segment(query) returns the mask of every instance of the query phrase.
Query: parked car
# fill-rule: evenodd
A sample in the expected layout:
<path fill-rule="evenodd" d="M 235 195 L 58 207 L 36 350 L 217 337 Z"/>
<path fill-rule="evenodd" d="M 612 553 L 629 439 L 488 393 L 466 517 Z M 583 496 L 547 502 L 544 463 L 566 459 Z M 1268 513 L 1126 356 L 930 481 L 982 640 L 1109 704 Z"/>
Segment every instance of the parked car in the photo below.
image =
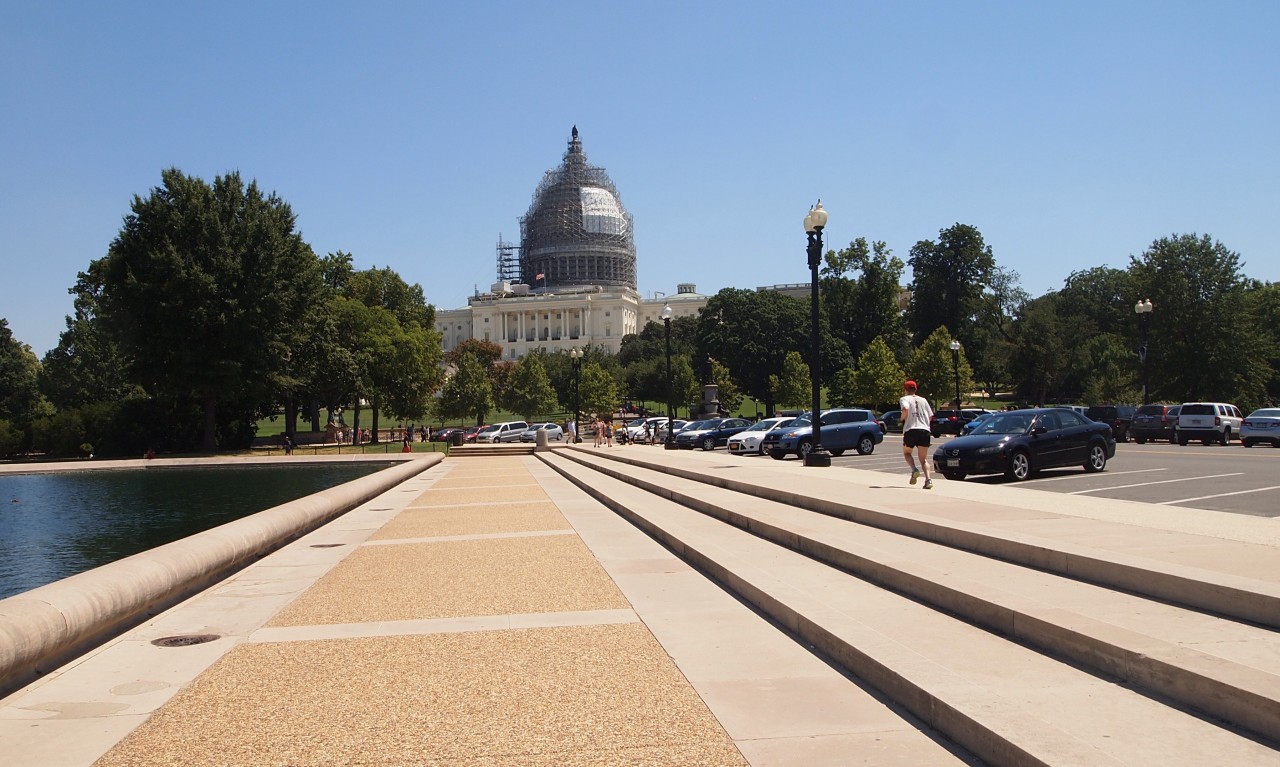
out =
<path fill-rule="evenodd" d="M 453 433 L 464 433 L 465 429 L 458 427 L 448 427 L 434 431 L 431 437 L 431 441 L 436 442 L 449 442 Z"/>
<path fill-rule="evenodd" d="M 730 437 L 727 443 L 728 451 L 732 454 L 744 455 L 749 454 L 763 454 L 762 444 L 766 434 L 775 427 L 792 419 L 788 417 L 774 417 L 760 420 L 747 429 Z"/>
<path fill-rule="evenodd" d="M 1092 421 L 1071 410 L 1059 408 L 1039 408 L 995 413 L 968 435 L 947 441 L 934 451 L 933 458 L 936 470 L 948 479 L 959 480 L 970 474 L 1004 474 L 1014 480 L 1025 480 L 1041 469 L 1055 467 L 1079 465 L 1089 472 L 1102 472 L 1115 453 L 1116 442 L 1110 425 Z"/>
<path fill-rule="evenodd" d="M 986 412 L 988 413 L 983 413 L 964 423 L 962 427 L 961 436 L 969 434 L 981 424 L 996 413 Z"/>
<path fill-rule="evenodd" d="M 545 423 L 533 423 L 520 434 L 519 441 L 524 442 L 536 442 L 538 431 L 546 431 L 548 441 L 562 441 L 565 435 L 562 427 L 555 423 L 551 422 Z"/>
<path fill-rule="evenodd" d="M 529 427 L 526 421 L 513 421 L 495 424 L 487 427 L 478 432 L 476 436 L 476 443 L 503 443 L 519 441 L 521 434 Z"/>
<path fill-rule="evenodd" d="M 793 428 L 808 427 L 811 423 L 807 415 L 790 417 L 764 434 L 761 444 L 761 450 L 766 454 L 770 454 L 777 449 L 782 434 Z"/>
<path fill-rule="evenodd" d="M 1138 407 L 1129 428 L 1129 436 L 1138 444 L 1144 444 L 1149 440 L 1167 440 L 1171 443 L 1176 442 L 1176 424 L 1181 405 L 1150 404 Z"/>
<path fill-rule="evenodd" d="M 901 432 L 903 429 L 900 410 L 889 410 L 881 414 L 880 419 L 885 426 L 887 432 Z"/>
<path fill-rule="evenodd" d="M 951 409 L 944 409 L 935 411 L 933 416 L 930 420 L 930 430 L 933 437 L 938 437 L 944 434 L 961 435 L 964 424 L 982 414 L 989 412 L 984 409 L 976 408 L 966 408 L 961 410 Z"/>
<path fill-rule="evenodd" d="M 1106 423 L 1112 427 L 1113 435 L 1118 442 L 1128 442 L 1130 426 L 1133 420 L 1136 410 L 1135 406 L 1121 405 L 1105 405 L 1101 406 L 1090 406 L 1084 415 L 1091 420 L 1098 422 Z"/>
<path fill-rule="evenodd" d="M 1240 437 L 1244 447 L 1251 447 L 1256 444 L 1267 443 L 1274 447 L 1280 447 L 1280 408 L 1265 408 L 1256 410 L 1244 419 L 1240 431 Z"/>
<path fill-rule="evenodd" d="M 667 435 L 667 419 L 664 417 L 658 425 L 654 438 L 657 442 L 665 442 Z M 691 422 L 684 419 L 671 419 L 671 426 L 673 433 L 676 434 L 685 429 Z"/>
<path fill-rule="evenodd" d="M 678 447 L 684 449 L 692 449 L 699 446 L 704 450 L 713 450 L 716 446 L 725 445 L 730 437 L 750 427 L 752 422 L 742 418 L 715 418 L 701 421 L 696 429 L 690 426 L 676 434 L 675 441 Z"/>
<path fill-rule="evenodd" d="M 469 427 L 463 431 L 465 443 L 475 443 L 480 432 L 490 427 L 490 425 L 486 424 Z"/>
<path fill-rule="evenodd" d="M 850 408 L 824 410 L 821 414 L 821 445 L 835 456 L 839 456 L 849 449 L 856 449 L 860 455 L 867 455 L 873 452 L 876 445 L 883 441 L 883 434 L 874 413 L 870 410 Z M 811 423 L 800 426 L 789 427 L 780 434 L 775 447 L 770 448 L 769 456 L 782 461 L 789 453 L 803 459 L 813 448 L 813 431 Z"/>
<path fill-rule="evenodd" d="M 1244 419 L 1237 407 L 1227 403 L 1192 402 L 1182 404 L 1178 418 L 1176 435 L 1178 444 L 1184 446 L 1191 440 L 1199 440 L 1206 446 L 1216 442 L 1224 446 L 1229 444 L 1233 435 L 1239 434 Z"/>

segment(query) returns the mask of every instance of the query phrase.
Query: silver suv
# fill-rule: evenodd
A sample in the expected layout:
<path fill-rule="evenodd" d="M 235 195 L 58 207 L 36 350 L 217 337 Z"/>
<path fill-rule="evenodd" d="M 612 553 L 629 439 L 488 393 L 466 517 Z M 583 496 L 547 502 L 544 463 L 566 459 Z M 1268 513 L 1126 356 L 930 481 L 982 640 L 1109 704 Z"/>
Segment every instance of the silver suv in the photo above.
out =
<path fill-rule="evenodd" d="M 1228 445 L 1233 436 L 1239 433 L 1244 418 L 1236 406 L 1225 403 L 1192 402 L 1181 404 L 1176 429 L 1177 444 L 1185 446 L 1192 440 L 1199 440 L 1206 446 L 1215 441 L 1222 445 Z"/>

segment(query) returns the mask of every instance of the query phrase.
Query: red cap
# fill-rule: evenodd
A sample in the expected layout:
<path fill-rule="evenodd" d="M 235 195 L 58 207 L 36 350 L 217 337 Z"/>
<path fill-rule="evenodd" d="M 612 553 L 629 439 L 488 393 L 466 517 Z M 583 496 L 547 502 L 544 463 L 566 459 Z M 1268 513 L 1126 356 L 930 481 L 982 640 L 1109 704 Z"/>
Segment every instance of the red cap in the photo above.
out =
<path fill-rule="evenodd" d="M 908 380 L 904 382 L 904 387 L 907 391 L 914 392 L 918 389 L 916 382 L 913 380 Z"/>

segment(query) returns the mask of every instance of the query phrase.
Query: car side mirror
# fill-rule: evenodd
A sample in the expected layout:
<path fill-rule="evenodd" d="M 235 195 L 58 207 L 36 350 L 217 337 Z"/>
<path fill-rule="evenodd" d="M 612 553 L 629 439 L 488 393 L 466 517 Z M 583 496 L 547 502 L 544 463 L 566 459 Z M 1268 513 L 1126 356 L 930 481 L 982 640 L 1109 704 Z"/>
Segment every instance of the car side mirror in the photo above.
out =
<path fill-rule="evenodd" d="M 1048 431 L 1046 427 L 1042 425 L 1036 425 L 1031 432 L 1033 435 L 1037 435 L 1045 433 Z"/>

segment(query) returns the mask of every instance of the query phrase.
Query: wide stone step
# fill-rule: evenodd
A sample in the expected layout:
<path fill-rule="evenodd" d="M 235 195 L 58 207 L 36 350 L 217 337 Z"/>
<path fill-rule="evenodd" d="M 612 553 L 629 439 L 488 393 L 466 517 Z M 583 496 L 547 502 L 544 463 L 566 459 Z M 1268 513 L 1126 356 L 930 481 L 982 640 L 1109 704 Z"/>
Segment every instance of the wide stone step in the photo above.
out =
<path fill-rule="evenodd" d="M 983 759 L 998 764 L 1158 764 L 1255 763 L 1278 757 L 1274 749 L 1160 700 L 1165 695 L 1273 739 L 1276 720 L 1275 633 L 929 543 L 574 451 L 541 456 L 553 467 L 846 668 Z M 1196 648 L 1208 637 L 1237 649 L 1211 654 Z"/>

